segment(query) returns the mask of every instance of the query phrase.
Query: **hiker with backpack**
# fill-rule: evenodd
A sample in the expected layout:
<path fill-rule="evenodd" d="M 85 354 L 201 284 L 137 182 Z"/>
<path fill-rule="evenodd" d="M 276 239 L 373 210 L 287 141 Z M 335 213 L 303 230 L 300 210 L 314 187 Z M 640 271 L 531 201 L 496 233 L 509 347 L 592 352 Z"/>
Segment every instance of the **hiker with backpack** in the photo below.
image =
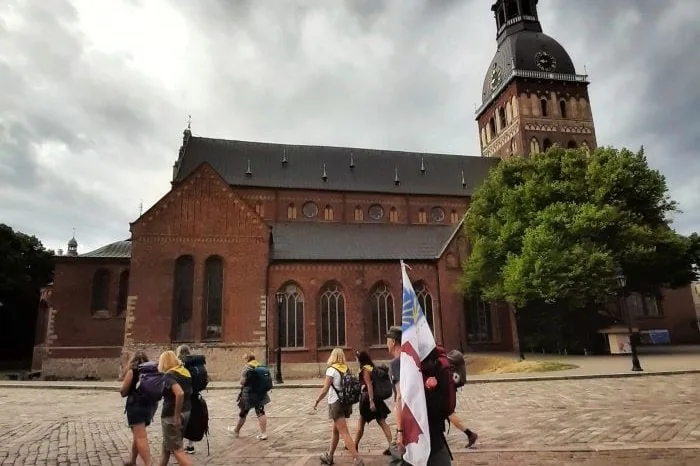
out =
<path fill-rule="evenodd" d="M 145 351 L 136 351 L 129 360 L 120 391 L 121 396 L 126 398 L 125 411 L 128 425 L 132 432 L 132 443 L 130 461 L 123 462 L 125 466 L 134 466 L 139 455 L 142 459 L 144 464 L 150 466 L 152 461 L 146 429 L 151 423 L 157 407 L 157 400 L 153 401 L 147 394 L 137 389 L 140 379 L 139 366 L 149 361 Z"/>
<path fill-rule="evenodd" d="M 353 377 L 347 364 L 343 348 L 334 348 L 331 353 L 327 362 L 328 366 L 326 370 L 324 384 L 314 404 L 313 408 L 314 412 L 322 399 L 327 398 L 329 418 L 332 422 L 331 429 L 332 433 L 329 451 L 321 455 L 320 459 L 322 464 L 330 465 L 334 464 L 334 455 L 341 435 L 347 448 L 353 457 L 353 465 L 365 465 L 360 457 L 347 426 L 347 420 L 352 412 L 352 404 L 359 402 L 361 388 L 358 379 Z"/>
<path fill-rule="evenodd" d="M 260 432 L 256 437 L 260 441 L 268 439 L 266 432 L 267 422 L 265 410 L 265 406 L 270 402 L 269 391 L 272 387 L 272 379 L 268 368 L 257 361 L 253 353 L 249 353 L 244 355 L 245 366 L 242 372 L 240 381 L 241 389 L 237 400 L 239 409 L 240 409 L 238 422 L 235 428 L 228 427 L 228 431 L 232 433 L 235 438 L 239 437 L 241 428 L 242 428 L 251 409 L 254 409 L 259 424 Z"/>
<path fill-rule="evenodd" d="M 167 466 L 171 453 L 175 458 L 180 466 L 188 466 L 192 464 L 183 448 L 183 435 L 190 417 L 191 405 L 192 384 L 190 374 L 173 351 L 165 351 L 159 356 L 158 369 L 163 375 L 163 403 L 161 416 L 162 436 L 162 454 L 159 466 Z"/>
<path fill-rule="evenodd" d="M 390 456 L 390 448 L 392 441 L 391 431 L 386 420 L 391 411 L 387 406 L 384 400 L 392 396 L 392 388 L 387 366 L 375 366 L 369 354 L 365 351 L 355 352 L 360 369 L 359 380 L 362 387 L 362 392 L 359 404 L 360 417 L 358 421 L 358 428 L 355 439 L 355 446 L 359 451 L 359 443 L 364 433 L 365 425 L 376 421 L 384 433 L 388 443 L 388 447 L 382 454 Z"/>
<path fill-rule="evenodd" d="M 185 443 L 185 452 L 189 454 L 195 454 L 194 442 L 201 440 L 208 431 L 208 411 L 205 400 L 200 394 L 208 386 L 208 376 L 206 368 L 206 358 L 202 355 L 192 355 L 189 345 L 180 345 L 176 350 L 176 355 L 182 362 L 184 366 L 190 373 L 192 384 L 192 394 L 190 398 L 192 408 L 190 421 L 184 435 Z M 202 417 L 206 411 L 207 416 L 206 423 Z"/>
<path fill-rule="evenodd" d="M 466 362 L 463 353 L 455 349 L 450 351 L 447 354 L 447 358 L 451 366 L 453 373 L 453 377 L 455 384 L 455 389 L 459 389 L 466 384 Z M 460 418 L 454 413 L 449 416 L 449 422 L 461 431 L 466 434 L 468 441 L 466 448 L 471 448 L 476 442 L 478 438 L 478 434 L 465 427 Z"/>

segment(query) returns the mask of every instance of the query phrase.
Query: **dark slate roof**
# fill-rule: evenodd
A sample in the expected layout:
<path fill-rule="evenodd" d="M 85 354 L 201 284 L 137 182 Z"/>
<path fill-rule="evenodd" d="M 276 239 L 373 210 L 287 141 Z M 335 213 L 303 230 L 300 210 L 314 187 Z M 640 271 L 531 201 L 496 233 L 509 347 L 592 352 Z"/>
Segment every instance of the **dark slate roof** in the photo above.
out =
<path fill-rule="evenodd" d="M 462 225 L 398 225 L 376 224 L 342 224 L 299 222 L 279 223 L 273 225 L 273 245 L 272 260 L 279 260 L 434 260 L 438 258 L 455 232 Z"/>
<path fill-rule="evenodd" d="M 241 186 L 392 193 L 461 196 L 469 196 L 486 177 L 490 169 L 497 163 L 496 159 L 468 156 L 320 146 L 295 145 L 190 137 L 178 166 L 175 181 L 181 181 L 203 163 L 208 162 L 230 185 Z M 394 183 L 398 177 L 399 184 Z"/>
<path fill-rule="evenodd" d="M 126 240 L 124 241 L 118 241 L 89 252 L 79 255 L 79 257 L 96 258 L 131 258 L 131 240 Z"/>

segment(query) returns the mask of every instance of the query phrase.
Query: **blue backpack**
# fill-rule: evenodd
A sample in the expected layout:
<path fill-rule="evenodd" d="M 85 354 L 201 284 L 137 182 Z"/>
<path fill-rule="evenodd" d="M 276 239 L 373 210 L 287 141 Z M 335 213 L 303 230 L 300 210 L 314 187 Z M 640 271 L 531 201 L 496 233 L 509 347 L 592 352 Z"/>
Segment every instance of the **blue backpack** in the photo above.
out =
<path fill-rule="evenodd" d="M 154 361 L 150 361 L 138 365 L 137 369 L 138 375 L 138 380 L 135 387 L 136 392 L 140 398 L 149 403 L 157 404 L 161 399 L 163 395 L 164 383 L 164 375 L 158 371 L 158 364 Z"/>
<path fill-rule="evenodd" d="M 271 375 L 269 370 L 265 365 L 260 365 L 254 368 L 249 366 L 249 374 L 251 375 L 250 388 L 251 392 L 262 397 L 269 391 L 271 390 L 273 385 Z"/>

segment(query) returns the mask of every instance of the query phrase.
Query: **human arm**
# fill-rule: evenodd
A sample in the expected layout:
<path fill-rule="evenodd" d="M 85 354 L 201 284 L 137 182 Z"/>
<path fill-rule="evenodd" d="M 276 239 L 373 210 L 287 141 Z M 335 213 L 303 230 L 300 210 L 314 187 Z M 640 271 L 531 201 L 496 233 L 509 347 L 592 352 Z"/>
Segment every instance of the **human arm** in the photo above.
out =
<path fill-rule="evenodd" d="M 333 377 L 327 374 L 326 375 L 324 385 L 319 393 L 319 394 L 314 404 L 314 409 L 316 409 L 320 401 L 325 397 L 326 397 L 331 387 L 331 385 L 333 381 Z"/>
<path fill-rule="evenodd" d="M 128 396 L 130 391 L 131 385 L 133 381 L 133 370 L 128 370 L 125 374 L 123 380 L 122 385 L 120 389 L 120 393 L 122 397 L 124 397 Z"/>
<path fill-rule="evenodd" d="M 396 442 L 399 446 L 403 447 L 402 430 L 402 425 L 401 421 L 402 413 L 402 400 L 400 388 L 400 384 L 397 382 L 395 385 L 395 389 L 396 393 L 395 398 L 395 416 L 397 429 Z"/>
<path fill-rule="evenodd" d="M 247 384 L 248 367 L 246 366 L 241 375 L 240 383 L 241 387 L 243 387 Z"/>
<path fill-rule="evenodd" d="M 174 415 L 174 424 L 178 427 L 181 423 L 181 413 L 184 401 L 185 394 L 182 388 L 178 383 L 174 383 L 171 387 L 171 389 L 175 397 L 175 403 L 173 417 Z"/>
<path fill-rule="evenodd" d="M 370 410 L 375 411 L 376 409 L 374 400 L 374 396 L 373 385 L 371 379 L 370 371 L 366 369 L 362 369 L 362 376 L 366 386 L 369 399 Z"/>

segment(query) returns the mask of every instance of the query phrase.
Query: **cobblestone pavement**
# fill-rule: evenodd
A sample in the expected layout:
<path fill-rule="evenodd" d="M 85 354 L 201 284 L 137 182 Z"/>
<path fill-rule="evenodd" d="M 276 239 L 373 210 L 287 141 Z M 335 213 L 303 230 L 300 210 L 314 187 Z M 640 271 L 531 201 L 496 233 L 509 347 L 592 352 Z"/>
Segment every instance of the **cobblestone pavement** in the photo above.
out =
<path fill-rule="evenodd" d="M 700 464 L 700 373 L 688 375 L 536 382 L 522 382 L 468 385 L 458 396 L 458 414 L 481 436 L 476 449 L 464 450 L 465 436 L 454 429 L 447 436 L 458 464 L 499 465 L 625 465 Z M 130 443 L 130 433 L 125 424 L 122 401 L 118 394 L 103 391 L 0 388 L 0 464 L 39 464 L 120 465 Z M 199 443 L 194 464 L 225 465 L 244 464 L 297 466 L 319 464 L 317 456 L 327 448 L 328 429 L 327 410 L 320 408 L 316 414 L 310 410 L 317 389 L 287 389 L 272 391 L 273 402 L 268 406 L 269 438 L 265 443 L 255 440 L 257 425 L 252 414 L 240 440 L 226 436 L 226 427 L 235 421 L 235 391 L 218 390 L 205 394 L 210 406 L 211 454 L 206 456 L 206 442 Z M 388 464 L 386 458 L 379 455 L 386 445 L 376 426 L 369 426 L 361 445 L 368 465 Z M 157 453 L 160 443 L 160 429 L 157 421 L 148 431 L 152 449 Z M 337 464 L 351 464 L 348 458 L 338 457 Z M 352 430 L 357 417 L 356 413 L 352 419 Z"/>

